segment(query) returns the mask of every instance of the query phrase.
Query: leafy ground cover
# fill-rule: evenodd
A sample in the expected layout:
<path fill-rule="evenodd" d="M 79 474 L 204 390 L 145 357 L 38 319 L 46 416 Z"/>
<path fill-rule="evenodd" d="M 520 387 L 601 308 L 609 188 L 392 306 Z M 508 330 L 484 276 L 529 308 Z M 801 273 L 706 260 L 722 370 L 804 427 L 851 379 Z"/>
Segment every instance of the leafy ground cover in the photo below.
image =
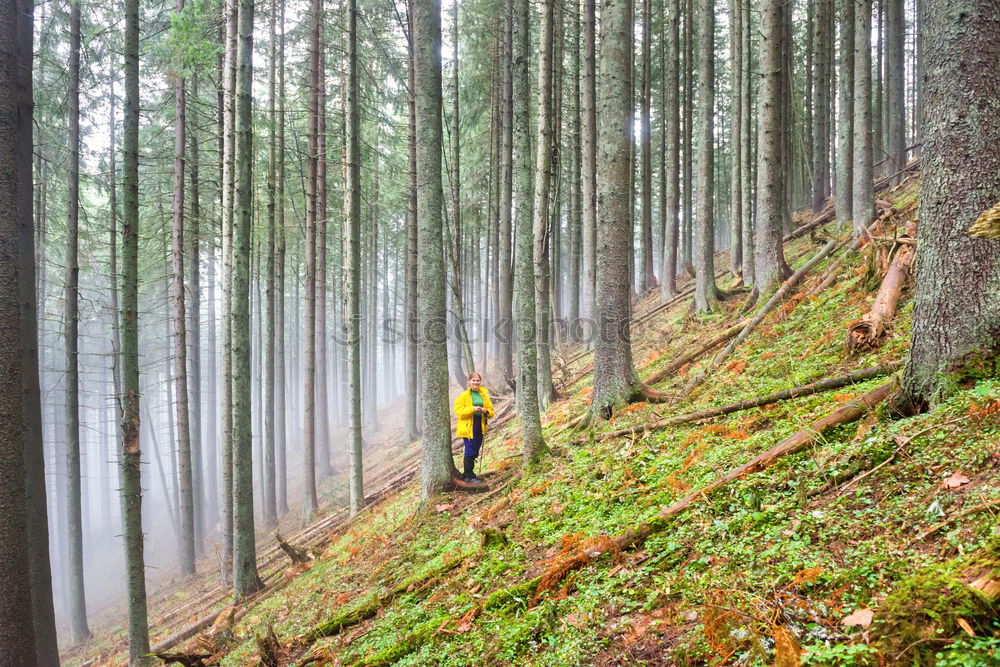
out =
<path fill-rule="evenodd" d="M 873 297 L 872 270 L 878 249 L 871 247 L 829 258 L 692 394 L 673 405 L 641 403 L 625 407 L 582 434 L 565 426 L 586 409 L 590 391 L 587 354 L 561 367 L 563 398 L 551 405 L 543 423 L 554 454 L 528 473 L 519 470 L 516 420 L 492 434 L 484 457 L 492 491 L 484 495 L 450 494 L 422 507 L 412 484 L 370 510 L 365 521 L 331 539 L 316 560 L 285 575 L 289 583 L 212 638 L 208 648 L 229 665 L 262 664 L 469 665 L 987 665 L 1000 664 L 1000 634 L 996 601 L 1000 586 L 1000 541 L 994 516 L 1000 505 L 1000 379 L 982 377 L 924 415 L 896 420 L 884 408 L 819 436 L 814 445 L 706 496 L 636 549 L 618 550 L 612 538 L 841 405 L 885 382 L 886 378 L 685 425 L 649 431 L 641 426 L 663 416 L 702 409 L 905 358 L 911 305 L 905 300 L 886 340 L 875 352 L 849 354 L 844 343 L 848 323 L 865 312 Z M 744 317 L 747 294 L 735 294 L 714 315 L 694 316 L 688 299 L 654 316 L 635 332 L 634 357 L 644 378 Z M 891 194 L 901 215 L 889 218 L 889 231 L 914 214 L 916 183 L 911 181 Z M 805 238 L 790 244 L 785 254 L 801 266 L 826 238 Z M 711 356 L 706 356 L 655 386 L 676 393 Z M 353 615 L 354 621 L 328 636 L 316 636 L 317 625 Z M 580 551 L 588 554 L 588 565 L 551 574 Z M 834 282 L 812 295 L 825 270 L 837 262 Z M 633 434 L 605 439 L 601 433 L 634 426 Z M 637 311 L 654 308 L 655 295 Z"/>

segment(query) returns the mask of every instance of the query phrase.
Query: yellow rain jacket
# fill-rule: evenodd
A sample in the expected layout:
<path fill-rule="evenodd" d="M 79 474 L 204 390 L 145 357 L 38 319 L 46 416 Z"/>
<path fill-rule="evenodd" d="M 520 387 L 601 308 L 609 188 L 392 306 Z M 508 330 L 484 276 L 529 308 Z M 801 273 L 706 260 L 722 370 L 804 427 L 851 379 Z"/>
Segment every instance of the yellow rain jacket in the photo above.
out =
<path fill-rule="evenodd" d="M 456 398 L 453 409 L 457 417 L 456 438 L 473 438 L 473 423 L 475 412 L 471 394 L 471 390 L 467 389 Z M 494 408 L 486 388 L 481 386 L 479 390 L 483 400 L 483 406 L 486 410 L 482 424 L 482 431 L 484 435 L 487 431 L 487 421 L 494 416 Z"/>

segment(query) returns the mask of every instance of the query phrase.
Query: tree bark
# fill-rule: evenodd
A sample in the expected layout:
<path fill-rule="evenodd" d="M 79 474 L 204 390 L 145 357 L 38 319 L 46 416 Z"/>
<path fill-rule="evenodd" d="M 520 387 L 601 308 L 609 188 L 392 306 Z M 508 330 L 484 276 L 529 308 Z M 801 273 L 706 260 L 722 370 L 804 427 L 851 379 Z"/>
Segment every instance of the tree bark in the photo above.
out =
<path fill-rule="evenodd" d="M 698 101 L 698 183 L 696 204 L 697 210 L 697 226 L 695 231 L 697 251 L 695 262 L 696 277 L 695 298 L 695 311 L 705 313 L 718 309 L 718 291 L 715 281 L 714 256 L 715 252 L 714 237 L 715 227 L 714 184 L 715 171 L 714 156 L 714 61 L 715 11 L 714 0 L 701 0 L 699 19 Z"/>
<path fill-rule="evenodd" d="M 782 1 L 770 0 L 766 4 L 763 19 L 764 42 L 761 65 L 764 75 L 760 93 L 757 203 L 758 213 L 757 237 L 755 241 L 755 267 L 756 289 L 760 295 L 766 295 L 778 286 L 786 274 L 782 234 L 785 215 L 785 203 L 783 183 L 787 176 L 782 155 L 784 127 L 782 88 L 782 54 L 784 34 Z"/>
<path fill-rule="evenodd" d="M 312 0 L 310 4 L 310 72 L 308 100 L 307 142 L 305 185 L 305 331 L 304 346 L 305 362 L 302 400 L 303 408 L 305 501 L 303 507 L 304 520 L 308 521 L 318 506 L 316 487 L 316 346 L 317 238 L 317 207 L 316 203 L 318 136 L 320 57 L 320 35 L 323 10 L 322 0 Z"/>
<path fill-rule="evenodd" d="M 652 7 L 651 0 L 642 0 L 642 49 L 641 56 L 642 82 L 640 106 L 640 130 L 639 139 L 641 146 L 640 168 L 641 174 L 641 284 L 643 294 L 656 286 L 656 280 L 653 269 L 652 194 L 652 154 L 650 117 L 652 92 L 651 42 Z"/>
<path fill-rule="evenodd" d="M 633 364 L 630 342 L 630 279 L 628 263 L 630 227 L 629 196 L 630 172 L 628 120 L 630 110 L 627 105 L 628 69 L 630 65 L 630 45 L 628 39 L 628 0 L 602 0 L 601 9 L 598 102 L 598 160 L 602 167 L 602 178 L 598 180 L 597 256 L 596 333 L 594 364 L 594 389 L 591 402 L 591 414 L 609 419 L 615 407 L 632 399 L 638 380 Z"/>
<path fill-rule="evenodd" d="M 995 240 L 967 236 L 969 225 L 984 211 L 1000 201 L 1000 70 L 996 66 L 1000 53 L 1000 11 L 995 3 L 926 1 L 923 17 L 926 104 L 923 119 L 922 181 L 920 199 L 920 242 L 918 246 L 910 361 L 904 374 L 904 389 L 915 408 L 941 401 L 963 380 L 974 378 L 994 368 L 1000 335 L 1000 244 Z M 969 149 L 974 146 L 975 159 L 970 159 Z"/>
<path fill-rule="evenodd" d="M 278 95 L 279 105 L 277 123 L 277 158 L 276 207 L 277 223 L 275 245 L 275 324 L 274 402 L 275 460 L 275 516 L 283 515 L 288 512 L 287 495 L 287 484 L 288 472 L 286 451 L 287 445 L 286 413 L 287 407 L 286 386 L 285 303 L 286 240 L 285 231 L 285 38 L 284 30 L 285 2 L 280 0 L 279 20 L 281 27 L 281 33 L 278 39 Z"/>
<path fill-rule="evenodd" d="M 121 365 L 122 371 L 122 425 L 123 449 L 120 460 L 122 513 L 128 605 L 128 652 L 131 666 L 148 664 L 149 641 L 148 636 L 141 500 L 140 443 L 138 323 L 138 249 L 139 225 L 138 168 L 140 95 L 139 90 L 139 0 L 125 0 L 125 93 L 123 145 L 122 270 Z"/>
<path fill-rule="evenodd" d="M 405 333 L 406 360 L 405 377 L 406 397 L 404 433 L 407 441 L 411 442 L 419 437 L 417 399 L 418 386 L 417 314 L 417 192 L 415 107 L 413 26 L 412 21 L 412 0 L 406 0 L 406 30 L 408 61 L 407 75 L 408 145 L 408 181 L 405 277 Z"/>
<path fill-rule="evenodd" d="M 253 510 L 252 457 L 252 427 L 250 341 L 250 280 L 251 224 L 253 215 L 252 104 L 252 63 L 254 7 L 253 0 L 239 0 L 236 92 L 235 205 L 232 327 L 233 331 L 233 485 L 234 520 L 233 584 L 236 600 L 244 599 L 263 587 L 256 566 L 255 531 Z"/>
<path fill-rule="evenodd" d="M 36 612 L 45 601 L 34 598 L 31 584 L 37 581 L 38 542 L 29 547 L 29 527 L 35 528 L 27 497 L 40 491 L 37 485 L 41 464 L 41 439 L 37 389 L 33 394 L 23 391 L 35 385 L 28 374 L 34 372 L 37 383 L 37 347 L 27 345 L 26 331 L 34 331 L 31 320 L 35 317 L 34 254 L 24 256 L 33 249 L 32 182 L 32 68 L 33 4 L 22 0 L 5 3 L 0 10 L 0 40 L 6 56 L 0 64 L 0 164 L 5 165 L 0 174 L 0 349 L 0 377 L 5 378 L 0 397 L 0 526 L 0 573 L 4 578 L 4 593 L 0 598 L 0 664 L 33 666 L 44 665 L 36 651 Z M 29 298 L 22 308 L 21 296 Z"/>
<path fill-rule="evenodd" d="M 522 421 L 522 452 L 525 464 L 532 465 L 546 450 L 541 430 L 537 388 L 537 341 L 536 310 L 534 288 L 536 278 L 533 268 L 532 210 L 533 168 L 530 147 L 529 95 L 530 11 L 527 0 L 518 0 L 514 10 L 512 67 L 513 75 L 514 199 L 516 214 L 514 222 L 515 246 L 514 288 L 516 297 L 515 310 L 517 373 L 516 388 L 518 411 Z M 547 146 L 547 140 L 538 142 Z"/>
<path fill-rule="evenodd" d="M 345 236 L 347 241 L 344 265 L 346 279 L 344 288 L 348 362 L 350 476 L 349 481 L 349 500 L 351 515 L 356 514 L 364 505 L 361 405 L 360 277 L 361 213 L 359 91 L 357 43 L 357 20 L 358 12 L 356 0 L 348 0 L 348 72 L 346 109 L 347 113 L 347 158 L 348 180 L 344 195 L 348 197 Z"/>
<path fill-rule="evenodd" d="M 542 0 L 542 14 L 538 55 L 538 99 L 535 147 L 533 214 L 531 235 L 534 281 L 535 340 L 530 351 L 522 349 L 532 342 L 523 340 L 519 341 L 519 360 L 523 358 L 524 351 L 536 355 L 537 381 L 531 385 L 520 385 L 518 389 L 537 386 L 537 398 L 539 410 L 543 409 L 552 393 L 551 362 L 549 342 L 549 287 L 550 191 L 553 154 L 553 99 L 552 90 L 554 8 L 552 0 Z M 525 461 L 532 462 L 538 458 L 537 454 L 524 451 Z"/>
<path fill-rule="evenodd" d="M 79 2 L 71 2 L 69 21 L 69 59 L 68 122 L 69 162 L 68 167 L 65 281 L 65 293 L 63 318 L 65 341 L 65 387 L 67 483 L 68 568 L 69 584 L 68 597 L 71 643 L 78 646 L 91 636 L 87 620 L 83 557 L 83 516 L 81 506 L 80 416 L 79 395 L 79 282 L 80 132 L 80 68 L 81 10 Z"/>
<path fill-rule="evenodd" d="M 446 290 L 441 211 L 443 196 L 441 176 L 442 115 L 440 3 L 436 0 L 413 0 L 414 90 L 415 104 L 418 246 L 417 282 L 422 287 L 417 297 L 419 321 L 417 334 L 420 358 L 419 394 L 422 398 L 423 431 L 421 477 L 422 498 L 426 499 L 450 487 L 454 465 L 452 461 L 448 391 L 445 294 Z"/>
<path fill-rule="evenodd" d="M 854 116 L 854 34 L 855 0 L 837 0 L 839 4 L 839 56 L 837 146 L 837 170 L 835 203 L 837 221 L 842 225 L 846 225 L 852 220 L 853 192 Z"/>
<path fill-rule="evenodd" d="M 813 155 L 812 210 L 815 216 L 823 209 L 830 192 L 830 157 L 831 147 L 828 139 L 829 133 L 831 77 L 832 69 L 829 57 L 833 26 L 833 0 L 816 0 L 815 33 L 815 107 L 813 143 Z"/>
<path fill-rule="evenodd" d="M 904 0 L 885 0 L 886 12 L 886 60 L 885 64 L 886 82 L 886 127 L 888 167 L 885 173 L 893 176 L 889 185 L 895 185 L 902 177 L 901 173 L 906 163 L 906 132 L 905 43 L 906 37 Z"/>
<path fill-rule="evenodd" d="M 513 246 L 512 242 L 513 170 L 513 75 L 512 68 L 513 46 L 513 0 L 504 0 L 504 45 L 502 58 L 503 84 L 501 122 L 502 128 L 501 132 L 500 179 L 499 260 L 499 317 L 497 325 L 499 368 L 506 384 L 514 380 L 513 352 Z"/>
<path fill-rule="evenodd" d="M 854 123 L 852 205 L 853 235 L 856 240 L 863 234 L 872 217 L 874 208 L 872 140 L 872 95 L 871 20 L 872 0 L 860 0 L 855 7 L 854 38 Z"/>
<path fill-rule="evenodd" d="M 583 0 L 583 73 L 581 103 L 581 123 L 583 131 L 582 146 L 582 272 L 581 318 L 593 324 L 596 314 L 596 295 L 597 191 L 597 147 L 596 84 L 596 0 Z"/>
<path fill-rule="evenodd" d="M 665 107 L 663 111 L 664 125 L 664 205 L 666 220 L 664 228 L 663 255 L 663 266 L 661 278 L 661 304 L 670 301 L 677 293 L 676 283 L 679 235 L 680 176 L 680 122 L 679 91 L 680 47 L 679 38 L 680 0 L 667 0 L 665 61 L 662 66 L 666 70 L 664 85 Z"/>
<path fill-rule="evenodd" d="M 730 269 L 734 276 L 739 276 L 742 272 L 742 231 L 743 213 L 742 208 L 743 198 L 742 193 L 743 181 L 742 177 L 741 146 L 743 137 L 742 124 L 747 121 L 743 119 L 742 88 L 743 50 L 741 0 L 729 0 L 729 43 L 732 62 L 730 80 L 730 152 L 729 156 L 730 168 L 730 202 L 729 209 Z"/>

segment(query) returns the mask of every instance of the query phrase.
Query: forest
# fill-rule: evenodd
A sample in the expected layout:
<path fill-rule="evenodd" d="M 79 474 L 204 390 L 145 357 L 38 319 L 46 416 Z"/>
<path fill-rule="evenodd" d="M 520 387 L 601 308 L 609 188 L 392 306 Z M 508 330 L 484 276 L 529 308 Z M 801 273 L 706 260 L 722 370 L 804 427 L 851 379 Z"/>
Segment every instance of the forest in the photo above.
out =
<path fill-rule="evenodd" d="M 50 0 L 0 1 L 0 667 L 148 665 L 922 665 L 1000 666 L 1000 0 Z"/>

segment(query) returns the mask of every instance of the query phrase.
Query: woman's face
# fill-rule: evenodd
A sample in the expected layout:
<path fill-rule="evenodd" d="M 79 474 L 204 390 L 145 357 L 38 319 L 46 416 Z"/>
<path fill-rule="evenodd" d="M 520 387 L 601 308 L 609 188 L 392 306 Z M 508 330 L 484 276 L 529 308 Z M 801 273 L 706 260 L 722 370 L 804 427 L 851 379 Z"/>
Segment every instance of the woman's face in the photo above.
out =
<path fill-rule="evenodd" d="M 473 376 L 468 380 L 469 390 L 479 390 L 481 383 L 481 378 L 478 376 Z"/>

